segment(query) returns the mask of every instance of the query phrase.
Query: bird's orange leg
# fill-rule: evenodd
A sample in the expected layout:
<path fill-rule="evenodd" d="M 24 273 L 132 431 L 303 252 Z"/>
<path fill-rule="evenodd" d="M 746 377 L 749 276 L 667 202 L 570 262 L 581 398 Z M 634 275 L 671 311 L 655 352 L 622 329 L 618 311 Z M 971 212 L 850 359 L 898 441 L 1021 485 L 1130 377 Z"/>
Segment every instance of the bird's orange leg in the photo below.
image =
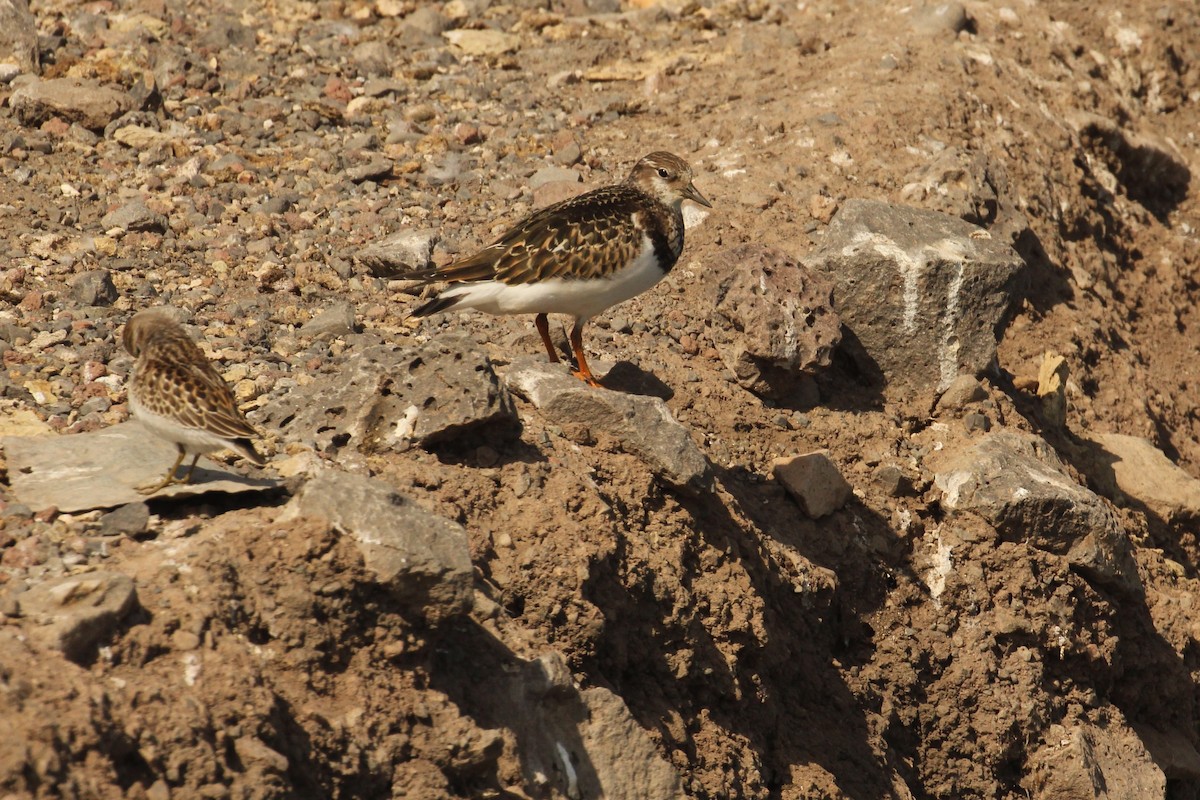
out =
<path fill-rule="evenodd" d="M 551 362 L 556 364 L 560 360 L 550 337 L 549 332 L 548 316 L 544 312 L 535 316 L 535 325 L 541 337 L 546 348 Z"/>
<path fill-rule="evenodd" d="M 572 373 L 592 387 L 601 388 L 601 385 L 593 375 L 588 367 L 582 343 L 582 332 L 585 323 L 585 319 L 577 319 L 570 333 L 569 340 L 579 368 Z"/>

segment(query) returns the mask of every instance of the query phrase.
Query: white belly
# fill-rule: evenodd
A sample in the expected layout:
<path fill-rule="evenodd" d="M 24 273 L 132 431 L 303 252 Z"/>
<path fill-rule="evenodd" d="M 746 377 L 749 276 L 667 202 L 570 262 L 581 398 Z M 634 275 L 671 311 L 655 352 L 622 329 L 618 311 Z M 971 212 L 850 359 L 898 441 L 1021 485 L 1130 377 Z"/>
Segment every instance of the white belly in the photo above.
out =
<path fill-rule="evenodd" d="M 228 446 L 227 440 L 205 430 L 186 426 L 170 418 L 151 412 L 139 403 L 135 397 L 129 396 L 130 410 L 138 422 L 153 433 L 166 440 L 182 447 L 187 454 L 194 455 L 212 452 Z"/>
<path fill-rule="evenodd" d="M 483 281 L 454 285 L 442 293 L 443 297 L 460 298 L 456 306 L 473 308 L 493 314 L 550 313 L 569 314 L 586 320 L 603 310 L 646 291 L 666 275 L 658 265 L 648 238 L 641 256 L 624 269 L 607 278 L 586 280 L 555 278 L 528 284 L 509 285 L 496 281 Z"/>

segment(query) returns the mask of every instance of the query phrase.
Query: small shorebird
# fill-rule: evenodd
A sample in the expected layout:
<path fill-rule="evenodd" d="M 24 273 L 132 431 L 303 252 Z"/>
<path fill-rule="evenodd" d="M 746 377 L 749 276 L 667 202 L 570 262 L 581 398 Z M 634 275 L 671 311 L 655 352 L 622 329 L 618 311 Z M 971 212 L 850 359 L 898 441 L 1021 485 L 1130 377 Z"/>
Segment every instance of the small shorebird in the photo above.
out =
<path fill-rule="evenodd" d="M 455 308 L 473 308 L 492 314 L 536 313 L 535 324 L 552 362 L 560 361 L 549 334 L 548 313 L 564 313 L 575 317 L 569 339 L 578 368 L 572 373 L 592 386 L 600 386 L 588 367 L 582 343 L 583 327 L 592 316 L 651 288 L 671 270 L 682 252 L 684 243 L 683 200 L 712 206 L 694 186 L 692 169 L 685 160 L 661 150 L 639 159 L 623 183 L 603 187 L 535 211 L 481 251 L 443 267 L 411 271 L 397 277 L 452 284 L 411 313 L 419 317 Z"/>
<path fill-rule="evenodd" d="M 226 448 L 236 451 L 260 467 L 266 462 L 250 441 L 257 433 L 237 407 L 232 392 L 204 354 L 175 320 L 161 307 L 141 311 L 126 323 L 122 340 L 127 351 L 136 358 L 133 375 L 128 385 L 128 400 L 132 414 L 150 431 L 177 446 L 178 457 L 162 481 L 152 486 L 138 487 L 139 492 L 149 495 L 175 482 L 189 483 L 200 454 Z M 187 454 L 193 455 L 190 467 L 181 481 L 174 475 Z"/>

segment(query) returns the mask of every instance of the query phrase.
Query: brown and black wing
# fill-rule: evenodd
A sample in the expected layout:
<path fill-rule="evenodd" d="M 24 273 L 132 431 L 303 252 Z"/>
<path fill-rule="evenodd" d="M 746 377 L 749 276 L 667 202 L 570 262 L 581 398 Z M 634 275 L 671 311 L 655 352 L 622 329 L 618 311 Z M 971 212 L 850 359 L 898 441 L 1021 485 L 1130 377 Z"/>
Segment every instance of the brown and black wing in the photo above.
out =
<path fill-rule="evenodd" d="M 238 408 L 231 390 L 200 349 L 184 335 L 159 337 L 143 350 L 134 378 L 134 390 L 141 404 L 154 414 L 169 418 L 187 427 L 208 432 L 236 443 L 249 451 L 246 455 L 261 464 L 261 459 L 247 440 L 258 434 Z"/>
<path fill-rule="evenodd" d="M 399 277 L 434 282 L 459 282 L 497 280 L 510 284 L 521 284 L 555 277 L 587 279 L 611 274 L 629 264 L 642 249 L 647 232 L 645 228 L 648 197 L 637 188 L 627 185 L 616 185 L 595 190 L 539 210 L 519 222 L 494 243 L 472 255 L 444 267 L 410 272 Z"/>

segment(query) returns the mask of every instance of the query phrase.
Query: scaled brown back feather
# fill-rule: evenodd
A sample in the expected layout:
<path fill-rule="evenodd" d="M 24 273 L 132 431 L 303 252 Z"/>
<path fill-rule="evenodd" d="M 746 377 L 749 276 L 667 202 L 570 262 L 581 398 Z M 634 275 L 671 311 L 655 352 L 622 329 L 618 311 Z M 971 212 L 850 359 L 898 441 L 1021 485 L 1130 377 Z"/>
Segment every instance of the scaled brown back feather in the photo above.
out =
<path fill-rule="evenodd" d="M 176 422 L 185 427 L 202 430 L 233 440 L 254 437 L 257 433 L 238 408 L 233 393 L 209 360 L 178 323 L 157 309 L 139 313 L 126 326 L 123 336 L 124 345 L 137 359 L 129 390 L 148 411 Z M 250 446 L 251 459 L 261 464 L 261 456 Z"/>
<path fill-rule="evenodd" d="M 449 265 L 406 272 L 397 277 L 413 280 L 453 283 L 495 280 L 512 286 L 556 277 L 585 280 L 603 277 L 627 266 L 641 251 L 648 237 L 658 253 L 664 270 L 668 270 L 681 253 L 683 245 L 683 225 L 677 202 L 684 197 L 708 204 L 691 185 L 691 170 L 685 161 L 669 153 L 659 151 L 640 159 L 624 182 L 594 190 L 540 209 L 521 220 L 494 242 L 475 253 Z"/>

